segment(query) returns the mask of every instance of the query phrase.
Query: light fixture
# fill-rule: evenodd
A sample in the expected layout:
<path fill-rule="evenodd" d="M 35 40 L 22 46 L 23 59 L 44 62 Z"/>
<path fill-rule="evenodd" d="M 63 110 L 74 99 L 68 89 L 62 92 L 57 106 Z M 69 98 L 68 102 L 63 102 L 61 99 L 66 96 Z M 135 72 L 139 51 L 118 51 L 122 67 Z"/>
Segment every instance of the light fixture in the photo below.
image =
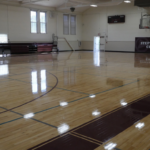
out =
<path fill-rule="evenodd" d="M 138 123 L 135 127 L 139 129 L 141 129 L 146 125 L 142 122 L 140 123 Z"/>
<path fill-rule="evenodd" d="M 64 124 L 62 124 L 58 127 L 58 131 L 61 135 L 62 134 L 68 131 L 69 129 L 69 124 L 68 126 L 65 122 Z"/>
<path fill-rule="evenodd" d="M 125 3 L 131 3 L 131 1 L 129 0 L 124 0 Z"/>
<path fill-rule="evenodd" d="M 93 4 L 89 6 L 93 7 L 97 7 L 97 5 Z"/>
<path fill-rule="evenodd" d="M 93 116 L 97 116 L 101 114 L 102 113 L 97 110 L 93 111 L 92 114 Z"/>
<path fill-rule="evenodd" d="M 115 143 L 109 143 L 105 145 L 104 148 L 106 150 L 112 150 L 118 145 Z"/>
<path fill-rule="evenodd" d="M 67 106 L 68 104 L 68 102 L 60 102 L 60 106 Z"/>
<path fill-rule="evenodd" d="M 25 117 L 23 118 L 27 119 L 32 118 L 34 115 L 34 113 L 30 113 L 23 116 Z"/>
<path fill-rule="evenodd" d="M 95 98 L 97 96 L 93 94 L 90 94 L 89 97 L 91 98 Z"/>

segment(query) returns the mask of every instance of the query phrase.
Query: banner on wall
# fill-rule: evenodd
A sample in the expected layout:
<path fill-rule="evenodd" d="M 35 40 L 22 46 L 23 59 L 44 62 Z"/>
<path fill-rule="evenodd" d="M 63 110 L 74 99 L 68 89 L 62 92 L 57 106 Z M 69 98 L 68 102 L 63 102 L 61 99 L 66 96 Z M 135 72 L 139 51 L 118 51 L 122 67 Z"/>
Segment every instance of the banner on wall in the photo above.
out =
<path fill-rule="evenodd" d="M 150 52 L 150 37 L 138 37 L 136 38 L 135 39 L 135 52 Z"/>

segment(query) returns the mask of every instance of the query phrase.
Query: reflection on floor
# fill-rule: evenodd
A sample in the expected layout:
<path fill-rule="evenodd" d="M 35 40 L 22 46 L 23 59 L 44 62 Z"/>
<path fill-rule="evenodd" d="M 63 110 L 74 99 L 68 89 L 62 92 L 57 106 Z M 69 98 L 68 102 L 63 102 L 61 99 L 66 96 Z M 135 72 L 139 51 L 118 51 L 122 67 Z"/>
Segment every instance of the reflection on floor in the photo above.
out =
<path fill-rule="evenodd" d="M 95 51 L 95 53 L 91 52 L 72 52 L 41 54 L 8 55 L 0 57 L 0 131 L 0 150 L 25 150 L 29 149 L 46 150 L 110 150 L 116 149 L 125 150 L 146 150 L 150 149 L 149 137 L 150 127 L 149 122 L 150 118 L 150 80 L 149 73 L 150 75 L 149 62 L 150 54 L 116 53 Z"/>

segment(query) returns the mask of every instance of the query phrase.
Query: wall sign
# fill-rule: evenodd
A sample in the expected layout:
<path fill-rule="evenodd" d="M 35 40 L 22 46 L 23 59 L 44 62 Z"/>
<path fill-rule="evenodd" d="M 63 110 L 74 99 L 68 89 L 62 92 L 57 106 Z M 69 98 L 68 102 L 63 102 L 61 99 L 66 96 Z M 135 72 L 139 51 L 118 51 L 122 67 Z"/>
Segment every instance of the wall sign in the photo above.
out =
<path fill-rule="evenodd" d="M 150 52 L 150 37 L 138 37 L 136 38 L 135 39 L 135 52 Z"/>

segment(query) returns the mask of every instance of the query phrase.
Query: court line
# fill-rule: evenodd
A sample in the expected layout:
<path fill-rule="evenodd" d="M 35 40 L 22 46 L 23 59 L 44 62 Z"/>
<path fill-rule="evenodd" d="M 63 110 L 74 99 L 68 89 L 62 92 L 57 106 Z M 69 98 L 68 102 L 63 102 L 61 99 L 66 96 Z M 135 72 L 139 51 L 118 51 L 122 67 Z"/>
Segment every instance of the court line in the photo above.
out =
<path fill-rule="evenodd" d="M 127 78 L 111 77 L 111 76 L 103 76 L 103 75 L 89 74 L 89 73 L 80 73 L 80 74 L 89 74 L 89 75 L 94 75 L 94 76 L 110 77 L 110 78 L 118 78 L 119 79 L 133 80 L 133 79 L 127 79 Z M 27 73 L 15 74 L 15 75 L 10 75 L 10 76 L 15 76 L 15 75 L 22 75 L 22 74 L 27 74 Z M 88 67 L 85 68 L 76 69 L 76 70 L 89 69 Z M 134 73 L 134 72 L 128 72 L 132 74 L 138 74 L 138 73 Z M 59 70 L 57 73 L 63 72 L 63 70 L 62 70 L 61 71 Z M 121 73 L 126 71 L 116 71 L 116 72 L 121 72 Z M 108 70 L 114 72 L 115 70 Z M 78 66 L 73 66 L 73 67 L 78 67 Z M 95 69 L 95 68 L 90 68 L 90 69 Z M 50 71 L 55 71 L 55 70 L 50 70 Z M 106 70 L 102 70 L 102 71 L 106 71 Z M 66 72 L 70 72 L 70 71 L 66 71 Z M 76 73 L 79 73 L 79 72 L 76 72 Z M 91 64 L 90 62 L 89 64 Z M 45 66 L 47 66 L 46 64 Z M 24 68 L 26 68 L 25 66 Z M 67 66 L 70 67 L 70 66 Z M 32 69 L 33 70 L 33 68 Z M 29 72 L 29 73 L 31 73 Z M 87 66 L 87 65 L 86 65 Z M 93 66 L 93 65 L 92 66 Z M 84 66 L 83 66 L 84 67 Z M 27 67 L 28 68 L 28 67 Z M 31 69 L 31 68 L 30 68 Z M 99 69 L 98 70 L 99 70 Z M 145 75 L 145 74 L 144 75 Z"/>
<path fill-rule="evenodd" d="M 34 113 L 36 114 L 46 111 L 59 107 L 60 107 L 60 105 L 57 105 L 52 107 L 39 111 Z M 83 97 L 69 102 L 67 103 L 70 103 L 81 100 L 85 98 L 88 98 L 90 96 L 85 96 L 87 97 Z"/>
<path fill-rule="evenodd" d="M 129 85 L 133 83 L 137 83 L 139 80 L 125 84 L 124 85 L 113 88 L 100 92 L 93 94 L 96 95 L 107 92 L 112 90 L 117 89 L 121 87 L 123 87 L 127 85 Z M 54 106 L 40 111 L 34 113 L 37 114 L 45 111 L 59 107 L 61 105 L 56 105 L 58 106 Z M 90 97 L 88 96 L 87 96 L 74 100 L 68 102 L 68 103 L 72 103 L 83 99 L 86 98 Z"/>
<path fill-rule="evenodd" d="M 85 138 L 81 136 L 76 135 L 76 134 L 71 133 L 67 133 L 69 134 L 76 137 L 87 141 L 91 143 L 97 144 L 99 146 L 103 144 L 101 143 L 99 143 L 93 140 L 93 141 L 89 139 Z"/>
<path fill-rule="evenodd" d="M 59 89 L 72 92 L 78 93 L 86 95 L 90 95 L 88 93 L 80 92 L 67 89 L 56 87 L 55 88 L 55 89 Z M 16 79 L 8 78 L 7 79 L 18 81 L 21 82 L 28 84 L 32 84 L 31 85 L 33 84 L 30 82 L 28 82 Z M 49 87 L 54 87 L 52 86 L 46 86 Z M 40 85 L 42 84 L 38 84 L 36 85 Z M 8 81 L 3 81 L 6 82 Z"/>
<path fill-rule="evenodd" d="M 59 89 L 68 91 L 82 94 L 89 95 L 89 93 L 80 92 L 67 89 L 56 87 L 56 89 Z M 78 73 L 80 74 L 85 74 L 97 76 L 108 77 L 112 78 L 116 78 L 117 77 L 105 76 L 99 75 L 84 73 Z M 8 78 L 6 79 L 14 80 L 25 83 L 28 83 L 33 84 L 30 82 L 22 81 L 17 79 Z M 121 79 L 129 80 L 136 81 L 134 79 L 118 78 Z M 53 87 L 51 86 L 46 86 L 49 87 Z M 49 72 L 51 74 L 48 70 L 47 72 Z M 61 70 L 60 72 L 62 72 Z M 69 72 L 68 70 L 67 72 Z M 77 73 L 79 72 L 75 72 Z M 40 85 L 39 83 L 38 85 Z M 31 69 L 31 68 L 30 67 L 30 69 Z M 59 72 L 58 71 L 58 73 L 59 73 Z M 6 82 L 7 82 L 7 81 L 6 80 Z"/>
<path fill-rule="evenodd" d="M 31 119 L 41 123 L 49 126 L 57 129 L 58 127 L 55 126 L 42 121 L 38 120 L 34 118 L 31 118 Z"/>
<path fill-rule="evenodd" d="M 119 86 L 119 87 L 115 87 L 116 88 L 108 89 L 108 90 L 103 91 L 96 94 L 97 95 L 98 94 L 104 93 L 108 91 L 110 91 L 121 87 L 123 87 L 127 85 L 129 85 L 138 82 L 139 80 L 136 81 L 135 82 L 131 82 L 122 86 Z M 35 114 L 41 113 L 45 111 L 47 111 L 52 109 L 54 109 L 61 106 L 60 105 L 54 106 L 34 113 Z M 83 97 L 69 102 L 67 103 L 72 103 L 84 99 L 84 98 L 88 98 L 90 96 Z M 15 121 L 15 119 L 13 120 L 9 121 L 12 122 Z M 5 122 L 5 124 L 10 122 Z M 4 109 L 3 107 L 0 107 L 0 108 L 3 108 Z M 8 111 L 11 111 L 11 110 L 8 110 Z M 18 114 L 17 112 L 14 112 Z M 15 118 L 18 119 L 18 118 Z M 20 118 L 20 119 L 22 119 Z M 6 109 L 6 108 L 5 108 Z M 22 115 L 22 114 L 21 114 Z M 0 125 L 1 125 L 1 124 Z"/>
<path fill-rule="evenodd" d="M 9 111 L 18 115 L 22 116 L 22 117 L 11 120 L 0 124 L 1 125 L 15 121 L 20 119 L 24 119 L 23 118 L 24 115 L 15 111 L 10 110 L 0 106 L 0 108 L 5 109 L 3 110 Z M 34 118 L 28 118 L 30 119 L 41 123 L 49 126 L 55 128 L 59 128 L 55 126 L 42 121 L 38 120 Z"/>
<path fill-rule="evenodd" d="M 136 79 L 132 79 L 122 78 L 109 76 L 99 75 L 94 74 L 84 73 L 77 72 L 75 73 L 84 74 L 91 75 L 104 77 L 114 78 L 119 79 L 129 80 L 134 81 Z"/>
<path fill-rule="evenodd" d="M 10 120 L 6 122 L 0 123 L 0 125 L 2 125 L 16 121 L 22 119 L 24 117 L 20 117 L 12 120 Z"/>
<path fill-rule="evenodd" d="M 55 77 L 56 81 L 55 85 L 48 91 L 45 93 L 27 102 L 20 105 L 14 107 L 8 110 L 1 112 L 0 113 L 1 114 L 6 112 L 20 107 L 32 102 L 42 97 L 51 92 L 51 91 L 55 89 L 55 88 L 58 84 L 58 78 L 54 75 L 50 73 L 51 75 Z"/>

